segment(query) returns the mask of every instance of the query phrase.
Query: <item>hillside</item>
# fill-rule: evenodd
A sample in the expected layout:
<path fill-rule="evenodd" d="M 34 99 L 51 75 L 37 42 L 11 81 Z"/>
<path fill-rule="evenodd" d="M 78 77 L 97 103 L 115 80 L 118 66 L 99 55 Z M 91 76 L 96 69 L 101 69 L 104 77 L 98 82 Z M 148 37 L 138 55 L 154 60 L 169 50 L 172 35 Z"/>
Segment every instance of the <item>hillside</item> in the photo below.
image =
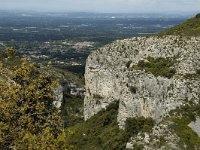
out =
<path fill-rule="evenodd" d="M 200 36 L 200 14 L 197 14 L 196 16 L 186 21 L 185 22 L 178 25 L 165 31 L 160 33 L 159 35 L 175 35 L 190 36 Z"/>
<path fill-rule="evenodd" d="M 90 55 L 87 60 L 85 77 L 86 91 L 86 95 L 84 101 L 84 112 L 85 120 L 87 120 L 94 115 L 115 101 L 119 102 L 118 113 L 117 118 L 118 124 L 122 129 L 126 129 L 127 122 L 130 118 L 134 120 L 139 117 L 152 118 L 156 123 L 151 132 L 148 133 L 141 130 L 138 134 L 133 136 L 129 141 L 127 148 L 134 147 L 139 144 L 144 150 L 165 149 L 188 149 L 195 150 L 200 148 L 200 137 L 196 134 L 200 132 L 197 127 L 200 123 L 198 118 L 200 115 L 199 111 L 200 95 L 200 53 L 199 49 L 200 45 L 200 37 L 188 37 L 171 35 L 167 36 L 136 37 L 130 39 L 118 40 L 97 50 Z"/>
<path fill-rule="evenodd" d="M 16 56 L 14 50 L 10 48 L 0 54 L 0 149 L 25 149 L 78 150 L 122 150 L 126 149 L 143 150 L 163 150 L 167 149 L 172 150 L 200 150 L 200 74 L 200 39 L 199 35 L 200 15 L 197 16 L 171 29 L 156 36 L 142 37 L 134 37 L 129 39 L 119 40 L 98 49 L 90 54 L 86 62 L 85 83 L 81 77 L 61 69 L 48 67 L 28 62 L 27 60 Z M 72 95 L 85 84 L 86 91 L 84 101 L 81 94 Z"/>
<path fill-rule="evenodd" d="M 125 149 L 152 150 L 174 149 L 181 150 L 196 150 L 200 149 L 200 131 L 198 127 L 200 124 L 200 104 L 200 58 L 200 54 L 199 50 L 200 44 L 200 38 L 196 36 L 198 32 L 193 33 L 186 30 L 193 30 L 189 27 L 197 28 L 200 22 L 198 14 L 197 16 L 174 28 L 170 29 L 172 33 L 166 32 L 160 36 L 138 37 L 122 40 L 118 40 L 99 49 L 92 53 L 87 60 L 85 77 L 86 91 L 84 102 L 84 115 L 86 122 L 74 126 L 65 131 L 73 131 L 73 133 L 67 141 L 78 149 Z M 115 106 L 115 110 L 111 111 L 107 108 L 112 107 L 113 103 L 119 103 Z M 177 30 L 181 32 L 178 35 L 174 33 Z M 120 131 L 117 127 L 117 124 L 121 129 Z M 182 31 L 176 28 L 182 28 Z M 117 139 L 117 142 L 112 140 Z M 106 146 L 109 142 L 109 147 Z"/>

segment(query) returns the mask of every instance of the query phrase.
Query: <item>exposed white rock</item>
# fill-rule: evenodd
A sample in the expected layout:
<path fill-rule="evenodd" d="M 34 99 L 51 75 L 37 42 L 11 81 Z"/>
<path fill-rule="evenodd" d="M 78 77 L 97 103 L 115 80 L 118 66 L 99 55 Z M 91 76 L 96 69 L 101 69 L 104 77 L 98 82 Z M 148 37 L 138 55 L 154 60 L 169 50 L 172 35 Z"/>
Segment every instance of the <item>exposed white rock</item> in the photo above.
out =
<path fill-rule="evenodd" d="M 200 118 L 199 117 L 195 119 L 197 120 L 193 122 L 192 122 L 188 125 L 191 129 L 192 127 L 192 130 L 196 132 L 200 138 Z"/>
<path fill-rule="evenodd" d="M 162 120 L 162 118 L 168 115 L 168 112 L 184 104 L 186 100 L 196 102 L 197 104 L 200 97 L 199 93 L 200 89 L 200 80 L 192 80 L 183 78 L 183 74 L 191 74 L 196 73 L 197 70 L 200 70 L 200 38 L 195 38 L 172 36 L 160 37 L 144 37 L 121 40 L 116 41 L 94 52 L 88 57 L 86 65 L 85 81 L 86 83 L 86 94 L 84 102 L 84 115 L 86 120 L 114 101 L 119 101 L 118 122 L 120 127 L 123 128 L 128 117 L 134 117 L 138 116 L 151 117 L 158 123 Z M 176 70 L 176 75 L 170 79 L 162 77 L 156 77 L 150 73 L 145 73 L 145 71 L 137 70 L 130 71 L 126 66 L 128 61 L 132 61 L 131 66 L 137 64 L 140 60 L 144 60 L 149 56 L 156 58 L 160 57 L 165 58 L 173 58 L 177 60 L 174 66 Z M 132 92 L 131 88 L 135 88 Z"/>
<path fill-rule="evenodd" d="M 129 142 L 126 144 L 126 149 L 132 149 L 133 148 L 133 144 Z"/>
<path fill-rule="evenodd" d="M 62 104 L 63 98 L 63 89 L 62 85 L 59 84 L 58 87 L 53 90 L 53 94 L 55 102 L 54 100 L 53 104 L 58 108 L 60 108 Z"/>
<path fill-rule="evenodd" d="M 133 150 L 136 145 L 140 145 L 143 146 L 143 150 L 167 150 L 165 149 L 174 150 L 183 150 L 178 146 L 179 138 L 179 137 L 170 130 L 169 129 L 171 124 L 168 122 L 164 124 L 161 124 L 157 125 L 153 128 L 152 132 L 148 133 L 137 133 L 139 134 L 135 136 L 130 138 L 130 139 L 126 146 L 130 147 L 128 148 Z"/>

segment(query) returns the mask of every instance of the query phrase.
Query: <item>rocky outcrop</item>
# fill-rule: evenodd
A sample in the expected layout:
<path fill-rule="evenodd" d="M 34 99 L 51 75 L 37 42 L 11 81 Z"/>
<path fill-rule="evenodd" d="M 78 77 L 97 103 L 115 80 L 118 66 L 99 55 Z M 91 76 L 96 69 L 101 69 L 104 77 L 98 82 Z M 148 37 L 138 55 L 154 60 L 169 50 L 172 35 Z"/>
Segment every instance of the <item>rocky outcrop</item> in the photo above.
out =
<path fill-rule="evenodd" d="M 62 104 L 63 100 L 63 94 L 64 90 L 62 85 L 59 84 L 57 87 L 58 88 L 53 89 L 53 94 L 55 102 L 54 100 L 53 104 L 58 108 L 60 108 Z"/>
<path fill-rule="evenodd" d="M 77 86 L 76 84 L 72 83 L 65 79 L 63 80 L 61 80 L 58 85 L 55 89 L 53 89 L 54 102 L 52 103 L 58 108 L 60 108 L 62 104 L 64 96 L 65 95 L 73 95 L 79 97 L 83 97 L 85 92 L 85 89 Z"/>
<path fill-rule="evenodd" d="M 200 38 L 191 37 L 169 36 L 159 37 L 155 36 L 153 37 L 137 37 L 130 39 L 121 40 L 116 41 L 111 44 L 99 49 L 91 54 L 87 59 L 85 76 L 86 88 L 86 93 L 84 103 L 84 115 L 86 120 L 114 101 L 119 101 L 118 120 L 119 126 L 123 128 L 125 124 L 126 119 L 130 117 L 142 116 L 147 117 L 152 117 L 157 123 L 161 121 L 163 117 L 167 116 L 170 111 L 191 101 L 198 104 L 200 96 L 199 92 L 200 88 L 200 81 L 198 78 L 200 67 Z M 173 66 L 172 66 L 176 71 L 173 77 L 169 78 L 161 76 L 157 76 L 151 73 L 141 69 L 133 69 L 141 60 L 148 61 L 148 57 L 157 58 L 169 58 L 175 60 Z"/>
<path fill-rule="evenodd" d="M 173 123 L 167 122 L 155 126 L 150 133 L 141 133 L 141 132 L 137 135 L 133 137 L 131 137 L 125 148 L 134 149 L 135 144 L 136 145 L 142 145 L 142 149 L 145 150 L 167 150 L 165 149 L 174 150 L 182 150 L 182 148 L 180 148 L 179 143 L 178 145 L 180 139 L 172 130 L 168 130 L 171 128 L 169 127 L 173 125 Z"/>

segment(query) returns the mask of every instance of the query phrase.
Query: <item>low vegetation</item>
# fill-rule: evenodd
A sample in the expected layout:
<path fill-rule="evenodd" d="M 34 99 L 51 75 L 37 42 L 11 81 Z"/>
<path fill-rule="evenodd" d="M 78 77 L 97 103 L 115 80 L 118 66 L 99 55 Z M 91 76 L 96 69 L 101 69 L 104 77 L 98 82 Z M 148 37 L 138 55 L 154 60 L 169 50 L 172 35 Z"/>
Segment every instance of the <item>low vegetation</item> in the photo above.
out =
<path fill-rule="evenodd" d="M 188 73 L 183 76 L 185 79 L 191 79 L 196 80 L 200 80 L 200 70 L 196 70 L 196 73 L 190 74 L 192 73 Z"/>
<path fill-rule="evenodd" d="M 140 60 L 137 65 L 135 65 L 129 68 L 129 70 L 145 70 L 145 72 L 150 73 L 151 73 L 157 77 L 158 76 L 160 76 L 170 78 L 174 76 L 176 72 L 176 71 L 173 67 L 174 63 L 175 65 L 175 60 L 171 58 L 163 58 L 159 57 L 159 58 L 148 57 L 147 60 Z"/>
<path fill-rule="evenodd" d="M 65 93 L 64 98 L 61 108 L 61 112 L 64 122 L 64 127 L 67 128 L 65 127 L 70 127 L 75 125 L 79 123 L 82 123 L 84 121 L 83 114 L 83 104 L 84 102 L 83 97 L 79 97 L 67 94 L 66 95 Z"/>
<path fill-rule="evenodd" d="M 197 134 L 197 133 L 192 130 L 188 125 L 190 122 L 191 121 L 187 118 L 183 117 L 181 118 L 174 118 L 173 120 L 175 124 L 173 125 L 173 129 L 178 137 L 180 138 L 179 145 L 180 148 L 185 149 L 195 150 L 200 149 L 200 139 Z"/>
<path fill-rule="evenodd" d="M 183 23 L 176 26 L 165 31 L 160 33 L 159 35 L 176 35 L 191 36 L 200 36 L 200 14 L 197 14 L 196 16 L 188 20 Z"/>
<path fill-rule="evenodd" d="M 92 117 L 87 121 L 76 125 L 67 129 L 66 130 L 66 134 L 68 135 L 66 139 L 67 144 L 69 145 L 73 145 L 73 148 L 79 150 L 83 149 L 92 150 L 96 149 L 99 150 L 124 150 L 127 142 L 131 136 L 135 135 L 140 132 L 150 132 L 154 124 L 153 120 L 149 118 L 145 119 L 144 117 L 135 118 L 131 118 L 127 119 L 126 124 L 125 130 L 119 129 L 117 121 L 118 107 L 118 103 L 116 102 L 109 105 L 106 110 L 103 110 L 99 112 L 99 113 Z"/>
<path fill-rule="evenodd" d="M 73 127 L 66 129 L 66 134 L 69 135 L 66 140 L 67 144 L 72 145 L 73 145 L 73 148 L 79 150 L 83 149 L 92 150 L 96 149 L 99 150 L 109 150 L 111 149 L 124 150 L 129 137 L 128 137 L 127 133 L 123 130 L 119 129 L 117 122 L 117 117 L 118 103 L 114 103 L 109 106 L 108 106 L 107 110 L 103 110 L 93 117 L 87 121 L 83 123 L 78 124 Z"/>
<path fill-rule="evenodd" d="M 64 77 L 66 79 L 70 82 L 75 84 L 81 87 L 83 87 L 85 85 L 84 76 L 82 75 L 71 72 L 66 69 L 62 69 L 57 67 L 58 68 L 53 68 L 53 70 L 54 70 L 60 74 L 62 74 Z"/>
<path fill-rule="evenodd" d="M 171 128 L 176 134 L 180 139 L 179 143 L 179 147 L 183 149 L 187 149 L 194 150 L 200 149 L 200 137 L 198 137 L 197 133 L 192 130 L 188 125 L 190 122 L 195 121 L 197 116 L 200 116 L 200 106 L 191 102 L 188 102 L 188 104 L 179 108 L 178 108 L 175 110 L 171 111 L 171 116 L 170 120 L 175 123 L 172 126 L 171 124 Z"/>
<path fill-rule="evenodd" d="M 130 136 L 136 135 L 140 132 L 150 132 L 152 129 L 154 125 L 154 122 L 152 118 L 149 118 L 140 117 L 136 118 L 128 118 L 126 121 L 125 129 L 127 133 L 127 134 L 132 135 Z"/>
<path fill-rule="evenodd" d="M 11 48 L 7 49 L 7 53 L 2 53 L 1 57 L 2 61 L 0 63 L 0 111 L 0 149 L 41 149 L 62 150 L 66 149 L 73 150 L 85 149 L 90 150 L 96 149 L 101 150 L 109 150 L 111 149 L 124 150 L 127 142 L 131 136 L 140 132 L 146 132 L 150 130 L 152 124 L 151 120 L 140 118 L 128 118 L 125 130 L 120 129 L 117 122 L 118 106 L 118 102 L 109 105 L 106 110 L 102 110 L 96 115 L 92 117 L 88 121 L 84 122 L 83 117 L 83 99 L 80 97 L 75 97 L 65 93 L 61 112 L 51 103 L 54 101 L 53 97 L 52 88 L 56 87 L 57 83 L 54 79 L 47 75 L 42 74 L 41 72 L 37 70 L 37 66 L 24 59 L 15 56 L 15 51 Z"/>

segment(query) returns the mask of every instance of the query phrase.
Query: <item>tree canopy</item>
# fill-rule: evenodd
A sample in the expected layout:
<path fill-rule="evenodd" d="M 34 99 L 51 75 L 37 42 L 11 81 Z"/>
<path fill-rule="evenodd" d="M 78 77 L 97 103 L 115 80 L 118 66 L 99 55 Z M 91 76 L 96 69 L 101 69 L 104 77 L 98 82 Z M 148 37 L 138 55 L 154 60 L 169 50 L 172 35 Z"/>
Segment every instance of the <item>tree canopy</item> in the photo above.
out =
<path fill-rule="evenodd" d="M 37 149 L 48 150 L 67 149 L 64 143 L 65 134 L 62 128 L 63 124 L 59 111 L 53 104 L 54 99 L 52 89 L 56 87 L 57 83 L 49 76 L 38 72 L 34 64 L 29 62 L 25 59 L 16 57 L 14 49 L 8 47 L 6 55 L 6 57 L 0 61 L 0 149 L 15 149 L 24 150 L 28 149 L 32 150 Z"/>

